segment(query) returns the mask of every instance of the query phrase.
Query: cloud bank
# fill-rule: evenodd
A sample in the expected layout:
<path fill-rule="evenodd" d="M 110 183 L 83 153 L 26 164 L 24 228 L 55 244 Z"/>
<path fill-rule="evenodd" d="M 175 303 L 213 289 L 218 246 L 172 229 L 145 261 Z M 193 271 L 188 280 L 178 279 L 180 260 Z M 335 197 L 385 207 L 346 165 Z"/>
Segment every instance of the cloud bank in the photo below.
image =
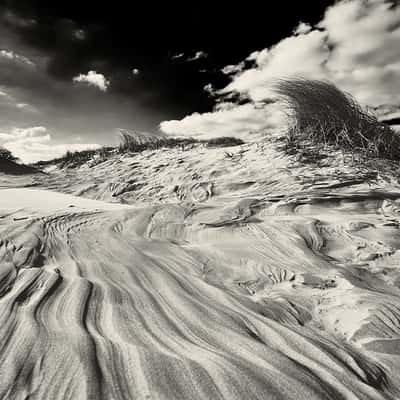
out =
<path fill-rule="evenodd" d="M 106 92 L 110 84 L 110 81 L 106 79 L 104 75 L 95 71 L 90 71 L 86 74 L 81 74 L 73 78 L 73 82 L 81 83 L 85 83 L 89 85 L 89 86 L 93 86 L 96 87 L 102 91 Z"/>
<path fill-rule="evenodd" d="M 101 146 L 97 144 L 84 144 L 80 143 L 60 144 L 54 144 L 50 135 L 46 127 L 42 126 L 33 126 L 35 127 L 21 128 L 13 128 L 9 133 L 0 132 L 0 145 L 6 148 L 22 161 L 26 163 L 29 163 L 41 160 L 47 160 L 59 157 L 65 154 L 68 150 L 73 151 L 78 151 L 88 149 L 97 148 Z"/>
<path fill-rule="evenodd" d="M 236 105 L 232 103 L 220 103 L 213 112 L 205 113 L 194 113 L 180 120 L 165 121 L 161 123 L 160 128 L 164 133 L 179 135 L 188 135 L 193 137 L 208 138 L 227 136 L 233 136 L 245 139 L 252 135 L 257 135 L 260 130 L 271 129 L 279 123 L 280 114 L 267 111 L 264 107 L 253 104 Z"/>
<path fill-rule="evenodd" d="M 265 129 L 265 122 L 260 118 L 261 112 L 254 104 L 267 101 L 263 111 L 269 120 L 274 120 L 273 114 L 278 110 L 269 103 L 272 97 L 271 84 L 278 78 L 302 75 L 307 78 L 330 80 L 343 90 L 350 92 L 361 104 L 379 108 L 385 106 L 400 107 L 400 29 L 400 7 L 393 2 L 384 0 L 350 0 L 339 2 L 327 9 L 322 20 L 314 27 L 302 22 L 294 30 L 292 36 L 284 39 L 273 46 L 250 54 L 247 59 L 236 65 L 230 65 L 224 68 L 223 72 L 231 77 L 231 82 L 216 94 L 222 97 L 234 94 L 248 97 L 253 103 L 245 106 L 236 106 L 230 109 L 221 122 L 221 111 L 217 109 L 210 113 L 189 115 L 179 121 L 165 121 L 159 127 L 166 133 L 185 134 L 202 131 L 206 128 L 211 132 L 216 132 L 220 129 L 243 137 L 248 129 L 247 119 L 240 130 L 238 122 L 245 109 L 248 117 L 253 115 L 257 116 L 251 129 L 261 131 Z"/>

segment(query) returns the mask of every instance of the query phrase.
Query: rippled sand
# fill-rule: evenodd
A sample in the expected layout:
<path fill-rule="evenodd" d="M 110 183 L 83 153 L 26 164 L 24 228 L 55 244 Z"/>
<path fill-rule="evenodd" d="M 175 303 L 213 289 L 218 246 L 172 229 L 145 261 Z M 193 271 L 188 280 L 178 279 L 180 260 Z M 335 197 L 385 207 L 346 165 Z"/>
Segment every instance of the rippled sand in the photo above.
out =
<path fill-rule="evenodd" d="M 337 157 L 318 166 L 298 164 L 277 149 L 276 144 L 268 142 L 224 149 L 191 148 L 147 152 L 134 156 L 116 156 L 106 162 L 67 171 L 52 170 L 46 175 L 19 177 L 0 175 L 0 272 L 0 399 L 315 399 L 400 399 L 400 189 L 395 177 L 388 182 L 372 171 L 344 166 Z"/>

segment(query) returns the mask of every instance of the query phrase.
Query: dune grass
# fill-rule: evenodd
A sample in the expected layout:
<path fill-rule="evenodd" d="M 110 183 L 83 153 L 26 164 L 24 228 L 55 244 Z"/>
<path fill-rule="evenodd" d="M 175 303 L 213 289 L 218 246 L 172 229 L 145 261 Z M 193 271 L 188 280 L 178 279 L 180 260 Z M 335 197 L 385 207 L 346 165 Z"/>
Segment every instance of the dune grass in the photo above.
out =
<path fill-rule="evenodd" d="M 274 86 L 274 91 L 285 106 L 289 121 L 289 127 L 287 133 L 287 148 L 292 151 L 297 148 L 301 151 L 305 151 L 313 146 L 321 148 L 327 146 L 360 156 L 364 158 L 369 157 L 400 161 L 400 135 L 388 125 L 378 121 L 376 117 L 362 108 L 350 94 L 343 92 L 330 82 L 300 78 L 278 80 Z"/>
<path fill-rule="evenodd" d="M 42 168 L 52 165 L 57 165 L 62 168 L 66 167 L 70 168 L 78 167 L 89 162 L 94 165 L 106 160 L 113 154 L 118 153 L 122 154 L 127 153 L 136 153 L 148 150 L 155 150 L 163 148 L 173 148 L 180 147 L 183 151 L 196 144 L 203 144 L 209 147 L 226 147 L 240 145 L 244 143 L 242 140 L 232 137 L 224 137 L 207 140 L 200 140 L 190 137 L 175 137 L 137 132 L 131 132 L 121 129 L 118 131 L 120 138 L 120 143 L 118 147 L 103 147 L 96 149 L 86 150 L 73 152 L 68 151 L 61 157 L 50 160 L 37 162 L 32 165 Z"/>
<path fill-rule="evenodd" d="M 33 164 L 34 166 L 39 167 L 44 167 L 55 164 L 58 164 L 61 168 L 66 167 L 76 167 L 84 164 L 89 161 L 94 159 L 98 159 L 99 161 L 107 159 L 115 150 L 113 147 L 103 147 L 96 149 L 91 149 L 73 152 L 68 150 L 63 156 L 53 159 L 44 161 L 40 161 Z"/>
<path fill-rule="evenodd" d="M 199 142 L 195 139 L 190 137 L 181 138 L 158 135 L 147 133 L 134 132 L 130 132 L 121 129 L 119 132 L 121 142 L 119 146 L 119 150 L 121 153 L 128 152 L 138 152 L 146 150 L 154 150 L 159 149 L 164 147 L 169 148 L 178 147 L 182 147 L 193 144 Z"/>

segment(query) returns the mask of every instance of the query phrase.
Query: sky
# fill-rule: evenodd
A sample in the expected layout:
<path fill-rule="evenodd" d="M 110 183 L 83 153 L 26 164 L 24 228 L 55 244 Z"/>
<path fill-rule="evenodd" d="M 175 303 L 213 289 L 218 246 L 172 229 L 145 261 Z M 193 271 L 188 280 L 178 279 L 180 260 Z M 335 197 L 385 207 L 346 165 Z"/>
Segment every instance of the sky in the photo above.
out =
<path fill-rule="evenodd" d="M 201 2 L 178 5 L 148 2 L 140 6 L 132 2 L 66 1 L 0 0 L 0 145 L 8 148 L 25 162 L 29 162 L 61 156 L 65 151 L 117 144 L 117 128 L 170 135 L 185 135 L 198 137 L 235 136 L 250 140 L 253 135 L 282 127 L 282 116 L 271 92 L 271 85 L 275 79 L 292 75 L 329 80 L 355 96 L 362 104 L 392 113 L 398 111 L 400 103 L 400 9 L 394 1 L 365 0 L 282 2 L 262 8 L 254 4 L 219 3 L 220 8 Z"/>

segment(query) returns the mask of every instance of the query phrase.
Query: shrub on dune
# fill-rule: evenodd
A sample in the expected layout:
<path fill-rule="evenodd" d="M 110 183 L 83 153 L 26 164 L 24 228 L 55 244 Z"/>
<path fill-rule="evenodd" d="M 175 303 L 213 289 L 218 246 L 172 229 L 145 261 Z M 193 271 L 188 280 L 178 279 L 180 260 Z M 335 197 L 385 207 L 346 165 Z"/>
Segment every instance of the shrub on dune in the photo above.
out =
<path fill-rule="evenodd" d="M 384 158 L 394 160 L 400 160 L 400 136 L 390 126 L 378 121 L 376 117 L 363 109 L 350 94 L 343 92 L 331 83 L 324 81 L 295 78 L 291 79 L 281 79 L 274 84 L 274 91 L 285 106 L 290 123 L 287 136 L 289 144 L 294 146 L 306 143 L 320 145 L 332 145 L 341 150 L 359 154 L 366 156 Z"/>
<path fill-rule="evenodd" d="M 20 163 L 18 158 L 13 155 L 12 152 L 5 148 L 0 146 L 0 173 L 4 173 L 14 175 L 18 175 L 35 174 L 41 172 L 36 169 L 32 167 Z"/>
<path fill-rule="evenodd" d="M 18 160 L 18 158 L 13 155 L 12 152 L 5 148 L 1 146 L 0 147 L 0 159 L 2 160 L 6 160 L 14 162 L 17 162 Z"/>

